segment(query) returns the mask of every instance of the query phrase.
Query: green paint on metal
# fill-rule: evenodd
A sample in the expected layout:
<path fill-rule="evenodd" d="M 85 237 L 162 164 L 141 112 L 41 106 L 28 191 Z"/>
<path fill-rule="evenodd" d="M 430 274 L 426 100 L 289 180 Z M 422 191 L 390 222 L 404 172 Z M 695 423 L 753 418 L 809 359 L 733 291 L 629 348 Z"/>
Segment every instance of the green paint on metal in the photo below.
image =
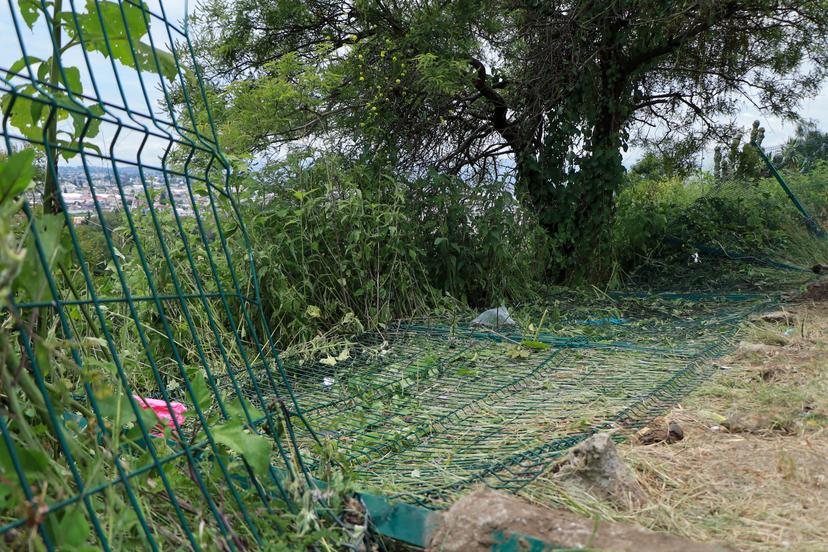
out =
<path fill-rule="evenodd" d="M 565 547 L 545 542 L 537 538 L 517 532 L 509 531 L 498 531 L 493 534 L 492 552 L 547 552 L 551 551 L 562 552 L 576 551 L 585 552 L 589 552 L 589 548 L 573 548 Z"/>
<path fill-rule="evenodd" d="M 46 549 L 55 549 L 54 528 L 67 519 L 91 532 L 82 539 L 108 551 L 115 541 L 157 550 L 164 535 L 153 518 L 156 491 L 164 494 L 177 540 L 199 551 L 199 524 L 209 524 L 228 549 L 238 549 L 241 543 L 264 544 L 262 534 L 279 529 L 267 516 L 298 509 L 285 487 L 294 479 L 307 476 L 293 435 L 296 407 L 262 311 L 252 253 L 229 187 L 231 167 L 220 151 L 201 76 L 186 32 L 168 18 L 163 3 L 152 9 L 138 0 L 90 0 L 84 3 L 4 0 L 18 46 L 3 54 L 17 57 L 1 68 L 2 139 L 8 154 L 22 147 L 38 148 L 46 157 L 45 208 L 37 201 L 24 201 L 20 218 L 31 238 L 30 254 L 43 277 L 43 294 L 15 293 L 1 312 L 15 322 L 14 335 L 34 381 L 26 396 L 40 405 L 41 417 L 52 433 L 51 464 L 68 487 L 37 490 L 38 520 L 24 516 L 22 507 L 2 512 L 0 534 L 8 541 L 24 527 L 36 525 Z M 39 353 L 42 339 L 29 320 L 53 320 L 62 349 L 82 378 L 70 405 L 54 392 L 49 356 Z M 3 413 L 0 429 L 12 468 L 4 477 L 15 477 L 28 500 L 34 496 L 19 453 L 30 444 L 16 419 Z M 153 424 L 134 395 L 160 399 L 170 410 L 173 400 L 187 405 L 188 420 L 173 419 L 165 440 L 153 437 Z M 103 504 L 122 502 L 133 520 L 125 534 L 113 533 L 113 518 L 102 514 Z M 71 179 L 90 200 L 82 217 L 63 186 L 69 158 L 75 163 Z M 103 250 L 108 278 L 99 277 L 87 246 L 92 232 Z M 109 396 L 119 396 L 118 411 L 131 422 L 130 436 L 112 423 Z M 266 439 L 273 452 L 269 468 L 244 443 L 261 443 Z M 239 233 L 243 247 L 229 248 L 227 227 Z M 239 372 L 252 398 L 240 402 Z M 227 427 L 237 427 L 245 442 L 228 437 Z M 119 215 L 118 240 L 108 220 Z M 151 492 L 145 486 L 150 475 L 159 489 Z M 66 258 L 54 262 L 58 242 Z M 143 378 L 136 378 L 135 365 L 144 368 Z M 94 346 L 79 342 L 94 335 Z M 109 80 L 108 93 L 98 83 Z"/>
<path fill-rule="evenodd" d="M 775 165 L 767 155 L 761 146 L 754 142 L 750 142 L 754 147 L 771 173 L 780 185 L 793 204 L 803 217 L 809 230 L 819 237 L 826 237 L 826 232 L 804 207 L 801 203 Z"/>
<path fill-rule="evenodd" d="M 386 497 L 370 494 L 360 493 L 360 497 L 367 510 L 372 526 L 381 534 L 392 539 L 415 546 L 423 548 L 427 547 L 430 538 L 439 523 L 439 514 L 431 510 L 400 502 L 390 502 Z"/>

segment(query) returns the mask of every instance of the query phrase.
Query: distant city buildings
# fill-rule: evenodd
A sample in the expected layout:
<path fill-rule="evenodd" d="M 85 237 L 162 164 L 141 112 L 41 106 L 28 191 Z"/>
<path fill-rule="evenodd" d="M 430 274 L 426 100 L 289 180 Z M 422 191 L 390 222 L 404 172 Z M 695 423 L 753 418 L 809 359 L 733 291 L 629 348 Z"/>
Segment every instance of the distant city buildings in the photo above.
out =
<path fill-rule="evenodd" d="M 88 174 L 80 167 L 61 167 L 59 182 L 62 197 L 67 210 L 71 215 L 81 216 L 94 214 L 96 199 L 103 212 L 113 212 L 122 211 L 125 206 L 134 213 L 148 213 L 150 200 L 155 211 L 171 210 L 173 205 L 180 216 L 194 216 L 193 201 L 200 210 L 208 207 L 209 197 L 202 195 L 191 195 L 184 178 L 180 176 L 169 176 L 165 179 L 161 173 L 144 174 L 144 181 L 136 169 L 118 171 L 118 182 L 112 171 L 98 169 Z"/>

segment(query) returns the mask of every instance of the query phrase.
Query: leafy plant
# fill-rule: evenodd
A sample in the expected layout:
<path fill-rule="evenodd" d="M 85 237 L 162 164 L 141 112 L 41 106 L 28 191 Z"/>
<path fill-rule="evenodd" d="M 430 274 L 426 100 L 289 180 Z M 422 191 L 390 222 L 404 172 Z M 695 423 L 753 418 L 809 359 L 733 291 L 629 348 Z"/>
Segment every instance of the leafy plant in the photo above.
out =
<path fill-rule="evenodd" d="M 149 34 L 149 23 L 145 3 L 117 2 L 110 0 L 86 0 L 86 12 L 80 13 L 72 9 L 63 10 L 63 0 L 44 2 L 37 0 L 18 0 L 18 7 L 25 23 L 32 30 L 41 18 L 45 19 L 53 47 L 53 55 L 46 59 L 26 55 L 10 65 L 6 77 L 13 81 L 22 76 L 23 81 L 1 97 L 0 104 L 11 125 L 15 127 L 31 142 L 45 144 L 48 161 L 43 197 L 47 212 L 60 212 L 60 206 L 56 196 L 58 156 L 68 160 L 86 148 L 101 154 L 100 148 L 89 140 L 97 137 L 106 110 L 103 104 L 86 98 L 79 67 L 64 65 L 63 60 L 67 53 L 79 47 L 115 59 L 125 66 L 161 74 L 170 79 L 178 72 L 172 54 L 153 48 L 141 40 Z M 60 126 L 61 122 L 72 118 L 72 131 Z"/>

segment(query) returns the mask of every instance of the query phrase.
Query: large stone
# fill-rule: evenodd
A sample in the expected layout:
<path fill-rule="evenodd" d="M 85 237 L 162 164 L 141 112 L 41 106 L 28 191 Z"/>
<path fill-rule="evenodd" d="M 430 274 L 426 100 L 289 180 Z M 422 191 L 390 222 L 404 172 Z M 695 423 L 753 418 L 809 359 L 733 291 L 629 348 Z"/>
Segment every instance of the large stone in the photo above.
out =
<path fill-rule="evenodd" d="M 575 494 L 586 493 L 596 498 L 610 502 L 620 507 L 630 509 L 639 507 L 646 503 L 646 495 L 634 474 L 618 455 L 616 447 L 609 433 L 598 433 L 572 448 L 564 460 L 556 466 L 555 480 L 566 490 Z"/>
<path fill-rule="evenodd" d="M 729 550 L 720 546 L 695 543 L 667 534 L 654 532 L 637 525 L 612 523 L 582 517 L 566 510 L 554 510 L 529 503 L 523 500 L 486 489 L 473 492 L 458 502 L 442 515 L 441 523 L 431 538 L 428 550 L 435 552 L 489 552 L 494 542 L 494 534 L 501 532 L 508 536 L 513 533 L 532 537 L 554 546 L 568 548 L 584 548 L 623 552 L 656 552 L 671 551 L 694 552 L 723 552 Z"/>

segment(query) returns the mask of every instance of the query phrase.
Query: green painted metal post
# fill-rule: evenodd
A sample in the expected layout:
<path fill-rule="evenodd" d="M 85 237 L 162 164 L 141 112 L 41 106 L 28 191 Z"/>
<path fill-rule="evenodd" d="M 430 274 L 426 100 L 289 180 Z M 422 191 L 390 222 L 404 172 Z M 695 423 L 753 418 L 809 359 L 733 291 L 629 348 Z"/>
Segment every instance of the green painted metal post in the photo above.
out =
<path fill-rule="evenodd" d="M 793 192 L 775 165 L 760 146 L 756 142 L 751 142 L 768 168 L 771 173 L 777 181 L 796 208 L 805 219 L 806 225 L 811 232 L 820 237 L 825 238 L 827 233 L 812 216 L 807 211 Z"/>

